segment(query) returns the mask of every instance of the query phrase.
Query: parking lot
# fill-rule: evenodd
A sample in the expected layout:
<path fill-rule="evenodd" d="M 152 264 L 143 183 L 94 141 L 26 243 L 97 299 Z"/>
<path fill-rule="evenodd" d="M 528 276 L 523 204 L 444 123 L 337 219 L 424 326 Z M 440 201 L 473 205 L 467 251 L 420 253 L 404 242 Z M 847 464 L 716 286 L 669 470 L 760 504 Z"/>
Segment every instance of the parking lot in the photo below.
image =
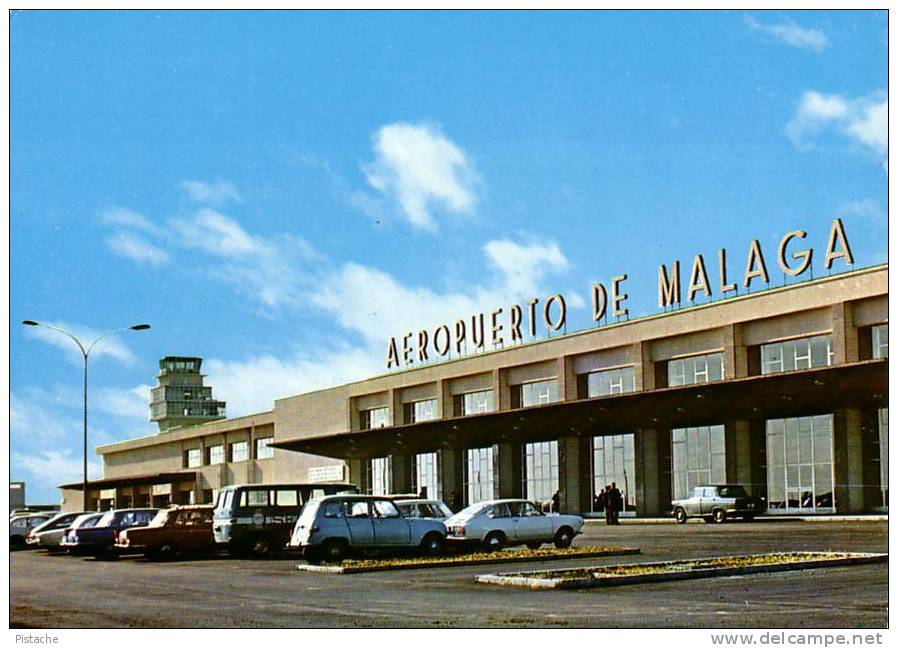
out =
<path fill-rule="evenodd" d="M 887 521 L 756 522 L 751 524 L 626 524 L 616 527 L 588 524 L 573 546 L 589 544 L 639 546 L 642 555 L 543 562 L 341 575 L 299 572 L 293 568 L 298 558 L 286 555 L 258 561 L 220 557 L 164 563 L 147 562 L 138 557 L 106 562 L 31 551 L 13 552 L 10 567 L 10 614 L 13 627 L 50 628 L 97 627 L 201 627 L 290 628 L 329 627 L 598 627 L 885 628 L 888 608 L 888 565 L 883 564 L 574 591 L 537 592 L 475 584 L 472 576 L 481 573 L 781 551 L 888 551 Z"/>

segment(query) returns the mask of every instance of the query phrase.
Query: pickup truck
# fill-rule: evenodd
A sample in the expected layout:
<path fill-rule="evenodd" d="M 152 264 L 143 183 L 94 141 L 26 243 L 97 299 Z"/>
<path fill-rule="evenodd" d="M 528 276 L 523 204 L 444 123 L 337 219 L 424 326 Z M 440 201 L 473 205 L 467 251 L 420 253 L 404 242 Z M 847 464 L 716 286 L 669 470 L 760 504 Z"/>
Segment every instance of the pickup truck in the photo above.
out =
<path fill-rule="evenodd" d="M 748 522 L 752 521 L 757 511 L 755 504 L 742 485 L 707 485 L 695 487 L 689 498 L 674 500 L 671 505 L 671 513 L 679 524 L 685 523 L 690 517 L 701 517 L 707 522 L 723 523 L 727 518 L 739 517 Z"/>

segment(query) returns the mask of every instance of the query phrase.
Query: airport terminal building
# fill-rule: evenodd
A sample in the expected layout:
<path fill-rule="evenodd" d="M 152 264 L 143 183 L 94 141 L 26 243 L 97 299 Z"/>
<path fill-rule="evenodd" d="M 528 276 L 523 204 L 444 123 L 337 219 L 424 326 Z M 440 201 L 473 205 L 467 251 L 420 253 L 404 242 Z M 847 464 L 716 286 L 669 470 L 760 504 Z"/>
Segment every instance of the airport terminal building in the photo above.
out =
<path fill-rule="evenodd" d="M 159 434 L 99 447 L 105 477 L 90 484 L 90 508 L 211 501 L 224 484 L 346 480 L 374 494 L 421 492 L 466 503 L 497 497 L 522 497 L 545 501 L 558 491 L 561 511 L 592 513 L 595 493 L 614 481 L 626 499 L 625 515 L 654 516 L 667 514 L 672 499 L 686 496 L 695 484 L 742 483 L 773 515 L 859 513 L 888 510 L 888 265 L 833 275 L 580 331 L 397 370 L 370 379 L 277 400 L 270 411 L 234 419 L 223 418 L 224 406 L 202 382 L 199 358 L 164 358 L 150 416 L 160 424 Z M 64 509 L 81 505 L 80 484 L 63 485 Z"/>

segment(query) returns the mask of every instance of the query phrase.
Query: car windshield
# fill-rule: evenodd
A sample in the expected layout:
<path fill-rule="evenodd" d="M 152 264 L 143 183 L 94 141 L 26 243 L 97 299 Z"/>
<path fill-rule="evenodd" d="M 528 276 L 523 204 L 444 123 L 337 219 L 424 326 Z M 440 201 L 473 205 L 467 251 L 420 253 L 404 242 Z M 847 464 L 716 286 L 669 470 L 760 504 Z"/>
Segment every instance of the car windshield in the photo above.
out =
<path fill-rule="evenodd" d="M 735 498 L 747 498 L 748 495 L 743 486 L 723 486 L 718 489 L 720 497 Z"/>
<path fill-rule="evenodd" d="M 463 518 L 470 518 L 480 513 L 489 506 L 487 502 L 480 502 L 468 506 L 457 513 L 456 513 L 454 517 Z"/>
<path fill-rule="evenodd" d="M 116 513 L 115 511 L 109 511 L 101 516 L 95 525 L 95 526 L 99 527 L 103 527 L 111 525 L 115 517 Z"/>

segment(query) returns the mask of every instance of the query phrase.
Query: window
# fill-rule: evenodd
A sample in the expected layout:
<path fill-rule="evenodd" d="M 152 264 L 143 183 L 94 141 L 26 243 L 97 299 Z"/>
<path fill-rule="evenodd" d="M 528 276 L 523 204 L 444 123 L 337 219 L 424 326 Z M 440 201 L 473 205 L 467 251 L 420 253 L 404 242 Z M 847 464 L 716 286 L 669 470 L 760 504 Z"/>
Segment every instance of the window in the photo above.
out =
<path fill-rule="evenodd" d="M 441 498 L 438 476 L 437 463 L 437 454 L 435 453 L 423 453 L 415 455 L 414 486 L 414 490 L 419 493 L 424 492 L 423 496 L 431 498 Z"/>
<path fill-rule="evenodd" d="M 594 397 L 605 396 L 635 391 L 635 372 L 634 367 L 624 367 L 624 368 L 604 370 L 589 373 L 587 379 L 588 391 L 587 393 L 588 397 Z"/>
<path fill-rule="evenodd" d="M 883 324 L 872 327 L 872 358 L 888 358 L 888 324 Z"/>
<path fill-rule="evenodd" d="M 207 465 L 213 465 L 222 464 L 225 462 L 223 445 L 214 445 L 206 448 L 207 458 Z"/>
<path fill-rule="evenodd" d="M 193 448 L 185 451 L 184 454 L 184 468 L 192 468 L 202 466 L 202 453 L 200 448 Z"/>
<path fill-rule="evenodd" d="M 724 375 L 724 356 L 722 352 L 692 356 L 668 361 L 668 386 L 675 386 L 690 385 L 722 380 Z"/>
<path fill-rule="evenodd" d="M 516 406 L 523 407 L 533 406 L 557 402 L 558 400 L 558 381 L 554 379 L 528 383 L 512 387 L 513 391 L 517 390 L 519 397 L 519 402 Z"/>
<path fill-rule="evenodd" d="M 324 517 L 330 519 L 343 518 L 342 509 L 342 503 L 338 502 L 328 502 L 325 507 L 324 512 Z"/>
<path fill-rule="evenodd" d="M 469 449 L 466 451 L 465 474 L 465 492 L 467 499 L 467 504 L 472 504 L 481 501 L 494 499 L 493 464 L 493 448 L 489 447 Z"/>
<path fill-rule="evenodd" d="M 434 420 L 437 418 L 437 399 L 429 399 L 405 404 L 404 409 L 404 419 L 406 423 L 410 423 Z"/>
<path fill-rule="evenodd" d="M 274 449 L 269 445 L 273 441 L 272 437 L 257 438 L 255 442 L 256 459 L 265 459 L 272 458 L 274 454 Z"/>
<path fill-rule="evenodd" d="M 386 427 L 389 423 L 389 407 L 382 407 L 360 411 L 360 430 L 374 429 L 381 427 Z"/>
<path fill-rule="evenodd" d="M 687 498 L 696 486 L 719 483 L 724 483 L 726 479 L 724 425 L 714 425 L 701 427 L 672 429 L 672 467 L 673 499 Z"/>
<path fill-rule="evenodd" d="M 504 504 L 497 504 L 491 507 L 491 509 L 487 515 L 490 519 L 505 518 L 511 517 L 511 516 L 508 504 L 502 503 Z"/>
<path fill-rule="evenodd" d="M 364 501 L 360 502 L 352 502 L 350 506 L 349 513 L 349 517 L 356 518 L 369 518 L 368 507 L 368 503 Z"/>
<path fill-rule="evenodd" d="M 390 457 L 370 458 L 368 465 L 368 493 L 375 495 L 385 495 L 391 493 L 392 477 L 391 462 Z"/>
<path fill-rule="evenodd" d="M 768 374 L 827 366 L 832 364 L 833 355 L 830 335 L 816 336 L 761 345 L 761 374 Z"/>
<path fill-rule="evenodd" d="M 238 442 L 230 443 L 229 449 L 230 461 L 233 462 L 240 462 L 248 460 L 248 441 L 242 441 Z"/>
<path fill-rule="evenodd" d="M 541 502 L 549 501 L 558 489 L 558 445 L 556 440 L 542 442 L 528 443 L 523 446 L 523 491 L 526 499 Z"/>
<path fill-rule="evenodd" d="M 275 498 L 274 502 L 276 506 L 299 506 L 299 501 L 297 491 L 292 489 L 289 490 L 284 489 L 273 491 Z"/>
<path fill-rule="evenodd" d="M 264 506 L 268 506 L 269 502 L 269 490 L 247 490 L 242 492 L 240 500 L 240 505 L 244 507 Z"/>
<path fill-rule="evenodd" d="M 372 508 L 374 513 L 374 517 L 379 518 L 393 518 L 400 517 L 400 514 L 398 510 L 392 502 L 385 500 L 379 500 L 372 503 Z"/>
<path fill-rule="evenodd" d="M 767 503 L 769 513 L 806 513 L 834 511 L 833 466 L 833 436 L 831 415 L 767 420 Z"/>
<path fill-rule="evenodd" d="M 883 508 L 888 509 L 888 412 L 888 408 L 883 408 L 878 411 L 880 474 L 881 504 Z"/>
<path fill-rule="evenodd" d="M 634 433 L 611 435 L 593 437 L 593 511 L 599 511 L 604 510 L 604 506 L 600 508 L 595 499 L 607 486 L 613 483 L 620 490 L 624 500 L 624 513 L 636 511 Z"/>
<path fill-rule="evenodd" d="M 466 415 L 490 412 L 494 411 L 493 394 L 492 390 L 483 390 L 485 391 L 470 392 L 459 396 L 460 408 L 459 415 Z"/>

